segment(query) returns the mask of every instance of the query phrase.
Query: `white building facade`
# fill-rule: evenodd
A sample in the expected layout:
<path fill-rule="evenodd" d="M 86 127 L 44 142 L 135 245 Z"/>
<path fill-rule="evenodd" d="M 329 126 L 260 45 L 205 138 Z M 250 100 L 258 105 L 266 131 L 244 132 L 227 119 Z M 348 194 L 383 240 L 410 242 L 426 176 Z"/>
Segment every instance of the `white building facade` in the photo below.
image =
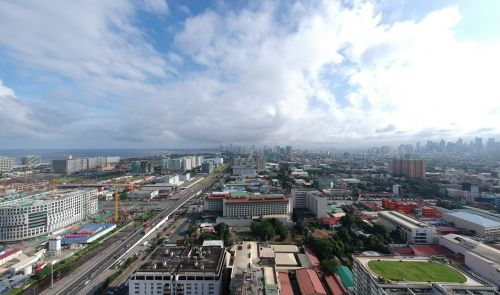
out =
<path fill-rule="evenodd" d="M 378 217 L 377 223 L 381 224 L 388 232 L 397 231 L 403 239 L 404 238 L 408 243 L 415 244 L 434 244 L 434 235 L 436 232 L 436 228 L 420 221 L 403 214 L 396 211 L 380 211 Z"/>
<path fill-rule="evenodd" d="M 80 221 L 98 212 L 98 194 L 97 190 L 78 190 L 63 193 L 58 195 L 53 198 L 50 194 L 21 200 L 18 202 L 11 202 L 5 205 L 0 205 L 0 242 L 7 242 L 18 241 L 33 238 L 39 236 L 46 235 Z"/>

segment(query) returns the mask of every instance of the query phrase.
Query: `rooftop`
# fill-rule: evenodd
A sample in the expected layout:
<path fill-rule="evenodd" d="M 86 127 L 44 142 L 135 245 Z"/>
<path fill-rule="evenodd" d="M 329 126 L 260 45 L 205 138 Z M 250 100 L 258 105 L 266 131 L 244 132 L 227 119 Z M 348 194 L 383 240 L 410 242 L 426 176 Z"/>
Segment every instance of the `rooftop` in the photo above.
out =
<path fill-rule="evenodd" d="M 59 190 L 52 192 L 51 191 L 28 195 L 19 195 L 15 197 L 10 197 L 0 202 L 0 208 L 12 208 L 27 207 L 40 204 L 50 203 L 63 198 L 70 197 L 76 194 L 92 191 L 94 189 L 84 189 L 82 190 Z"/>
<path fill-rule="evenodd" d="M 415 219 L 403 214 L 396 211 L 380 211 L 379 214 L 409 228 L 417 228 L 415 227 L 423 228 L 427 228 L 430 226 L 426 224 L 416 219 Z"/>
<path fill-rule="evenodd" d="M 139 268 L 136 272 L 161 272 L 182 274 L 197 273 L 211 273 L 218 274 L 220 271 L 224 257 L 224 249 L 219 247 L 189 247 L 168 246 L 164 247 L 159 247 Z"/>
<path fill-rule="evenodd" d="M 441 237 L 441 239 L 444 239 L 461 246 L 478 255 L 495 263 L 500 265 L 500 250 L 497 249 L 484 244 L 484 243 L 479 242 L 467 237 L 459 235 L 453 234 L 448 234 Z"/>
<path fill-rule="evenodd" d="M 455 212 L 450 212 L 445 214 L 447 214 L 470 222 L 475 223 L 484 227 L 500 227 L 500 223 L 491 219 L 475 214 L 463 211 L 459 211 Z"/>
<path fill-rule="evenodd" d="M 317 274 L 315 270 L 310 268 L 304 268 L 302 269 L 298 269 L 296 272 L 297 281 L 301 287 L 302 295 L 315 295 L 324 294 L 326 295 L 326 291 L 321 283 Z"/>

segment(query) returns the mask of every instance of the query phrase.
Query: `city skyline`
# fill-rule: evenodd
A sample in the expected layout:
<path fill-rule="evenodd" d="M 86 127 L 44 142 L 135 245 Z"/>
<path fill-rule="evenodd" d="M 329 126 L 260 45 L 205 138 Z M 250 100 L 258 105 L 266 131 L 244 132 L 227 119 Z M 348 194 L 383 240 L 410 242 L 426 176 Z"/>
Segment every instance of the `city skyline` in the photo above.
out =
<path fill-rule="evenodd" d="M 215 2 L 145 0 L 139 1 L 48 3 L 36 1 L 0 2 L 0 149 L 67 148 L 84 148 L 216 147 L 232 143 L 245 145 L 282 143 L 288 145 L 308 147 L 389 145 L 476 137 L 500 139 L 500 87 L 495 79 L 500 68 L 500 29 L 495 26 L 500 4 L 496 1 L 482 1 L 481 6 L 465 1 L 414 2 L 398 1 L 387 4 L 365 1 L 349 4 L 338 2 L 231 3 Z"/>

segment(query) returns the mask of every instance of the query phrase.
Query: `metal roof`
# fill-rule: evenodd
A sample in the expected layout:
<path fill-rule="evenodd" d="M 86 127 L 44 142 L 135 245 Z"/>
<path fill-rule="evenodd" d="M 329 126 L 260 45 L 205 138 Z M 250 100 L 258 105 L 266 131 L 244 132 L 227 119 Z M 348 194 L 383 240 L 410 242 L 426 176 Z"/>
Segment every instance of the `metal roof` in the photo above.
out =
<path fill-rule="evenodd" d="M 474 214 L 467 212 L 462 211 L 447 213 L 449 215 L 466 220 L 470 222 L 478 224 L 484 227 L 500 227 L 500 223 L 490 219 Z"/>

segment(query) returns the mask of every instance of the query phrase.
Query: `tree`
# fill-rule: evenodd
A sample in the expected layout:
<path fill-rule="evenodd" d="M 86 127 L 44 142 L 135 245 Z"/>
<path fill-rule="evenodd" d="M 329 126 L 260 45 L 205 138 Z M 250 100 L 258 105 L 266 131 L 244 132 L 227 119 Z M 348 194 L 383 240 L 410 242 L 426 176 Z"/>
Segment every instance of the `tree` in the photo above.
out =
<path fill-rule="evenodd" d="M 225 245 L 229 245 L 230 241 L 230 232 L 229 227 L 227 224 L 223 223 L 218 223 L 214 228 L 216 232 L 217 237 L 223 240 Z"/>
<path fill-rule="evenodd" d="M 342 227 L 351 228 L 352 226 L 354 221 L 352 216 L 349 214 L 347 214 L 341 218 Z"/>
<path fill-rule="evenodd" d="M 328 275 L 332 275 L 336 273 L 340 265 L 336 258 L 332 258 L 328 259 L 325 259 L 321 261 L 321 269 L 324 274 Z"/>

